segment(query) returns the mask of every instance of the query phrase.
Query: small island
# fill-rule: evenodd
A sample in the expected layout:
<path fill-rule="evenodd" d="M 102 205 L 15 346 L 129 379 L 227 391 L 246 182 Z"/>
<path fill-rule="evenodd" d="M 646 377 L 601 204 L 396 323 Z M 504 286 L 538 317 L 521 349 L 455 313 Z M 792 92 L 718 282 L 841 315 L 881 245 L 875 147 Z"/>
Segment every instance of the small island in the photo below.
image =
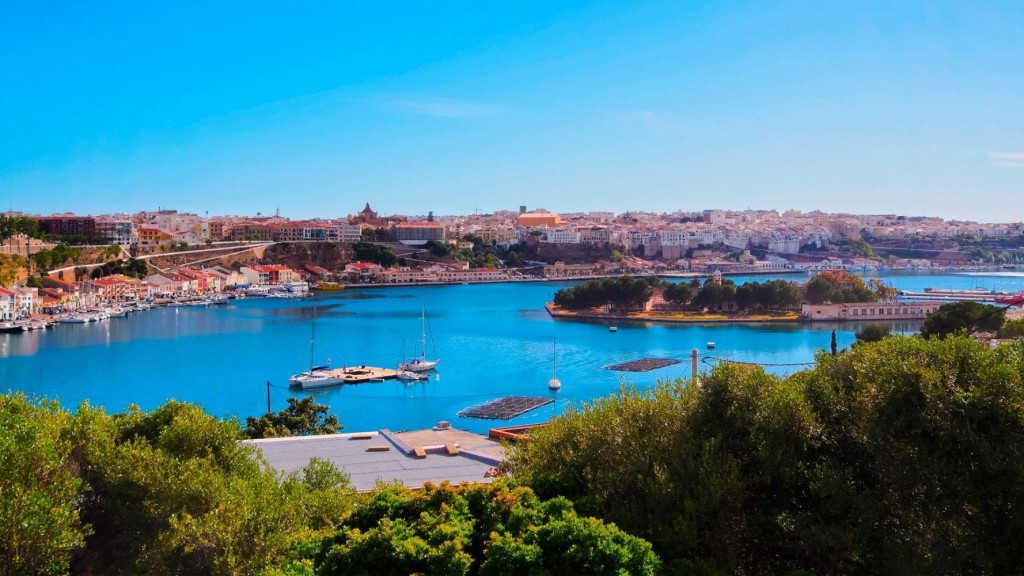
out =
<path fill-rule="evenodd" d="M 896 299 L 896 290 L 876 279 L 866 283 L 862 277 L 842 270 L 821 272 L 805 284 L 780 279 L 739 284 L 716 273 L 702 281 L 695 278 L 688 282 L 673 283 L 653 275 L 640 278 L 629 276 L 591 280 L 556 292 L 554 302 L 545 303 L 545 308 L 552 317 L 570 319 L 589 319 L 676 323 L 727 323 L 802 322 L 810 319 L 803 309 L 807 305 L 891 302 Z"/>

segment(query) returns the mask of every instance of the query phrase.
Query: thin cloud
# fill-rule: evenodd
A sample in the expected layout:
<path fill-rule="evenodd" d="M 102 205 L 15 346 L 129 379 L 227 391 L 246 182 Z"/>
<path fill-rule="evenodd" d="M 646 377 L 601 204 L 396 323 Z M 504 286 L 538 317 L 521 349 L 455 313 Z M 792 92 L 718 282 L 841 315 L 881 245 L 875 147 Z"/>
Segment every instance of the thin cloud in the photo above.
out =
<path fill-rule="evenodd" d="M 1024 152 L 989 152 L 988 155 L 990 159 L 990 165 L 996 167 L 1024 168 Z"/>
<path fill-rule="evenodd" d="M 624 114 L 621 119 L 627 126 L 639 127 L 650 133 L 658 133 L 675 131 L 680 127 L 680 123 L 676 117 L 672 115 L 652 112 L 653 111 L 642 110 Z"/>
<path fill-rule="evenodd" d="M 446 118 L 470 118 L 491 115 L 497 112 L 498 107 L 494 105 L 461 100 L 436 98 L 413 100 L 398 100 L 392 101 L 387 105 L 390 109 L 400 112 Z"/>

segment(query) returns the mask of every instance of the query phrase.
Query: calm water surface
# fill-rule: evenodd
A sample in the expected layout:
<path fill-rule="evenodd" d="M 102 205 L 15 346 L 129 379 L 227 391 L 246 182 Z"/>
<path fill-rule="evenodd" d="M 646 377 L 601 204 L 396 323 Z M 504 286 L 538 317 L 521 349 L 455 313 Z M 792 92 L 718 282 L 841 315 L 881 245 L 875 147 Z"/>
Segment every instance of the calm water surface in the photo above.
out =
<path fill-rule="evenodd" d="M 330 405 L 348 431 L 425 428 L 444 418 L 458 427 L 482 432 L 495 422 L 461 419 L 455 413 L 469 405 L 509 394 L 551 396 L 557 403 L 512 420 L 512 424 L 545 421 L 571 401 L 590 400 L 615 391 L 624 380 L 646 387 L 666 378 L 689 377 L 689 353 L 694 348 L 716 357 L 769 364 L 794 364 L 812 361 L 815 351 L 828 348 L 831 330 L 836 329 L 841 348 L 852 344 L 858 324 L 787 324 L 744 326 L 678 326 L 617 323 L 618 332 L 610 333 L 606 323 L 553 321 L 542 308 L 556 290 L 571 283 L 526 283 L 354 290 L 298 300 L 248 299 L 212 308 L 162 308 L 86 325 L 64 324 L 48 331 L 0 336 L 0 388 L 57 398 L 70 407 L 86 400 L 116 412 L 133 403 L 149 410 L 172 398 L 198 403 L 216 415 L 257 415 L 266 411 L 266 381 L 272 381 L 272 408 L 280 409 L 288 396 L 304 393 L 287 389 L 288 375 L 308 367 L 311 320 L 316 309 L 317 362 L 395 367 L 404 347 L 407 355 L 418 353 L 421 298 L 426 304 L 431 329 L 441 362 L 437 376 L 425 383 L 406 384 L 396 381 L 330 388 L 314 392 L 319 401 Z M 887 275 L 883 278 L 900 289 L 921 290 L 925 287 L 1019 290 L 1024 284 L 1020 275 Z M 680 358 L 683 363 L 650 372 L 621 374 L 602 367 L 644 357 Z M 561 392 L 551 393 L 546 386 L 552 367 L 552 339 L 556 337 Z M 895 324 L 897 331 L 917 331 L 919 323 Z M 785 374 L 800 367 L 776 365 L 768 369 Z M 707 341 L 717 342 L 717 350 L 704 350 Z M 782 276 L 804 281 L 802 275 Z"/>

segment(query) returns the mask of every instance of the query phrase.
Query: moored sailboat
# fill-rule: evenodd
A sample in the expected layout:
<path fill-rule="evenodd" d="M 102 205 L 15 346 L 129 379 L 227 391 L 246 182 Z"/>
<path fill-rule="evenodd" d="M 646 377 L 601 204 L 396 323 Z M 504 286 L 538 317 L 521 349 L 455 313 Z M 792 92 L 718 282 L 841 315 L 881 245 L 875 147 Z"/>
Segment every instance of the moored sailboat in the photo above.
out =
<path fill-rule="evenodd" d="M 430 338 L 432 347 L 434 350 L 434 360 L 428 360 L 426 355 L 427 327 L 425 311 L 425 305 L 421 303 L 421 328 L 422 332 L 421 347 L 421 356 L 408 359 L 404 362 L 399 364 L 399 371 L 418 372 L 424 372 L 434 370 L 439 362 L 433 340 L 432 333 Z"/>

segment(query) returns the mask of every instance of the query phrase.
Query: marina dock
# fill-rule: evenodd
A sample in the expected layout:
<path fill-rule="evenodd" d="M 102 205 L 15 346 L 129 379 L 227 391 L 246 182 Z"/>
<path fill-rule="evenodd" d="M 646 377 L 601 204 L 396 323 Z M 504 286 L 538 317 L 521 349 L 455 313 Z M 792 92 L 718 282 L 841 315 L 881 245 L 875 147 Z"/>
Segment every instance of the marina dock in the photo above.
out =
<path fill-rule="evenodd" d="M 345 384 L 357 384 L 373 382 L 379 382 L 396 378 L 397 374 L 396 370 L 378 367 L 366 366 L 353 366 L 340 369 L 335 369 L 330 371 L 332 375 L 343 379 Z"/>

